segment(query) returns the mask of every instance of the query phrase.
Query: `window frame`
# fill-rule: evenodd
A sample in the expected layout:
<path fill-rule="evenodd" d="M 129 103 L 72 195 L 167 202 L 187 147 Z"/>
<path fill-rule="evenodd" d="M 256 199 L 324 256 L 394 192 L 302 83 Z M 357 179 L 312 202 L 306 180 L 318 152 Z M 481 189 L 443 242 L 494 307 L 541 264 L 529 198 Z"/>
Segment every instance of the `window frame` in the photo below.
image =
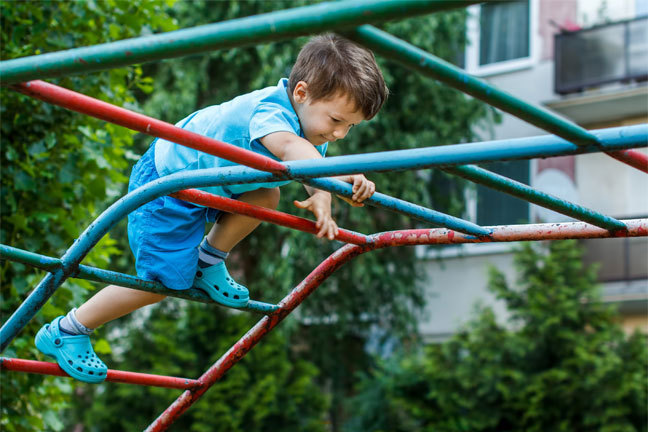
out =
<path fill-rule="evenodd" d="M 469 42 L 466 47 L 465 54 L 465 70 L 470 74 L 482 77 L 492 75 L 496 75 L 520 70 L 532 67 L 538 60 L 539 46 L 541 42 L 538 25 L 539 19 L 539 0 L 529 0 L 529 56 L 510 60 L 493 63 L 483 66 L 479 64 L 480 30 L 480 25 L 481 5 L 473 5 L 468 7 L 467 30 L 467 37 Z"/>

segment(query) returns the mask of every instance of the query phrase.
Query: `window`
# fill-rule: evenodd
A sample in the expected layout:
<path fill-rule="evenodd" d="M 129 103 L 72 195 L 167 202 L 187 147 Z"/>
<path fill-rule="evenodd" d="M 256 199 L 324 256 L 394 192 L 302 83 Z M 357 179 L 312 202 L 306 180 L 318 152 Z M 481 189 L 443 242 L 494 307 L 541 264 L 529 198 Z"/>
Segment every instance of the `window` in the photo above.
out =
<path fill-rule="evenodd" d="M 535 33 L 536 10 L 538 0 L 517 0 L 502 2 L 492 2 L 469 8 L 470 16 L 468 26 L 468 35 L 469 43 L 466 53 L 466 68 L 468 72 L 478 75 L 486 75 L 506 72 L 531 65 L 534 53 L 532 37 Z"/>
<path fill-rule="evenodd" d="M 529 222 L 529 203 L 526 201 L 485 186 L 478 185 L 476 194 L 477 196 L 476 223 L 481 226 L 504 225 L 527 223 Z M 529 161 L 523 160 L 518 161 L 509 161 L 495 162 L 482 165 L 483 168 L 506 177 L 520 182 L 525 184 L 529 184 Z"/>
<path fill-rule="evenodd" d="M 517 2 L 507 3 L 489 3 L 482 5 L 480 12 L 479 66 L 515 59 L 529 57 L 529 0 Z"/>

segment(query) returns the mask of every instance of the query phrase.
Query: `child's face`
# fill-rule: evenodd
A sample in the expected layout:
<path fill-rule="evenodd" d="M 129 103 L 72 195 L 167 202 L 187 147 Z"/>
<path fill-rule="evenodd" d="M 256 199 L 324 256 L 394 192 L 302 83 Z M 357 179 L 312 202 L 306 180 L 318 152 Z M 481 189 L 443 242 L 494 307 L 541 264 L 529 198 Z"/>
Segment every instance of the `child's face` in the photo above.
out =
<path fill-rule="evenodd" d="M 307 84 L 301 80 L 296 86 L 293 92 L 293 99 L 296 111 L 303 129 L 305 138 L 314 145 L 320 145 L 326 142 L 332 142 L 344 138 L 353 125 L 358 124 L 365 119 L 361 111 L 357 109 L 354 102 L 344 94 L 340 93 L 329 99 L 313 101 L 308 94 Z"/>

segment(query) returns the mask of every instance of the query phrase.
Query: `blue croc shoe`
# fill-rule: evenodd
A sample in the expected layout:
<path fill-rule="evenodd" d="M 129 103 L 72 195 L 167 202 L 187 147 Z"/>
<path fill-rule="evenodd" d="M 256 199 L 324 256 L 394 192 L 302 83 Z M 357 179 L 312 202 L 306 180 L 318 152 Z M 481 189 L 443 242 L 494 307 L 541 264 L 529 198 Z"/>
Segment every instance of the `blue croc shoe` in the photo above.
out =
<path fill-rule="evenodd" d="M 67 335 L 61 332 L 59 327 L 59 323 L 63 316 L 53 319 L 52 323 L 44 325 L 37 334 L 35 338 L 36 347 L 43 353 L 56 358 L 58 365 L 68 374 L 72 377 L 78 380 L 89 383 L 99 383 L 105 380 L 107 372 L 107 367 L 95 354 L 90 342 L 90 338 L 86 335 Z"/>
<path fill-rule="evenodd" d="M 232 307 L 245 307 L 249 301 L 249 294 L 248 289 L 244 286 L 239 284 L 230 277 L 224 262 L 221 262 L 212 266 L 198 269 L 193 286 L 204 291 L 215 301 L 221 304 Z"/>

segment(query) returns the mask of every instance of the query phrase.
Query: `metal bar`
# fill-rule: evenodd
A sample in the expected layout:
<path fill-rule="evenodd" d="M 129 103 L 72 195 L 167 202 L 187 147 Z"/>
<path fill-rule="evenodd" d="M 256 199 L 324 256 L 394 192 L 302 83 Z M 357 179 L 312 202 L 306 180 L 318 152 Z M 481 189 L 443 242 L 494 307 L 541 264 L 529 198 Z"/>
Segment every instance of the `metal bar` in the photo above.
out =
<path fill-rule="evenodd" d="M 97 282 L 122 286 L 178 298 L 227 307 L 215 302 L 204 292 L 198 289 L 192 289 L 180 291 L 167 288 L 159 282 L 140 278 L 125 274 L 84 265 L 79 265 L 77 270 L 72 272 L 70 277 L 83 279 Z M 44 256 L 9 246 L 0 244 L 0 258 L 33 266 L 49 272 L 53 272 L 61 268 L 62 264 L 60 259 Z M 279 306 L 250 299 L 246 307 L 236 309 L 266 314 L 270 313 L 276 310 Z"/>
<path fill-rule="evenodd" d="M 495 189 L 566 215 L 612 231 L 625 230 L 627 226 L 618 220 L 601 214 L 581 206 L 573 204 L 543 192 L 534 189 L 524 184 L 478 167 L 470 165 L 464 165 L 444 169 L 444 171 L 457 175 L 472 181 Z"/>
<path fill-rule="evenodd" d="M 300 180 L 319 177 L 345 174 L 431 168 L 442 168 L 451 166 L 509 160 L 514 160 L 601 152 L 597 146 L 578 147 L 564 139 L 550 135 L 534 137 L 488 141 L 482 142 L 390 151 L 331 157 L 314 160 L 302 160 L 285 162 L 291 178 Z M 608 151 L 644 147 L 648 147 L 648 124 L 595 130 L 591 131 L 601 143 L 602 147 Z M 269 181 L 270 176 L 263 174 L 254 181 Z M 237 177 L 236 182 L 248 182 Z M 239 175 L 230 171 L 229 175 Z"/>
<path fill-rule="evenodd" d="M 280 162 L 254 152 L 183 129 L 167 123 L 61 87 L 41 81 L 30 81 L 30 82 L 13 85 L 12 89 L 37 99 L 128 128 L 154 137 L 158 137 L 210 154 L 224 158 L 228 160 L 264 171 L 280 173 L 285 171 L 285 167 Z"/>
<path fill-rule="evenodd" d="M 471 76 L 461 69 L 433 55 L 387 33 L 369 25 L 364 25 L 354 29 L 343 32 L 346 37 L 368 47 L 373 51 L 432 78 L 436 79 L 476 98 L 486 102 L 504 111 L 580 146 L 600 146 L 600 141 L 593 135 L 583 128 L 539 106 L 525 102 L 511 95 L 488 84 L 484 81 Z M 609 155 L 648 174 L 648 156 L 638 152 L 625 151 L 627 152 L 608 152 Z"/>
<path fill-rule="evenodd" d="M 376 192 L 371 198 L 364 201 L 367 204 L 409 216 L 416 219 L 442 226 L 462 232 L 478 236 L 487 236 L 491 233 L 488 230 L 468 221 L 401 200 Z M 303 182 L 311 186 L 341 195 L 349 197 L 353 196 L 352 186 L 348 183 L 333 179 L 310 179 Z"/>
<path fill-rule="evenodd" d="M 280 11 L 149 36 L 21 58 L 0 62 L 0 80 L 5 85 L 40 78 L 46 78 L 78 73 L 95 71 L 156 60 L 213 51 L 219 49 L 251 45 L 351 27 L 367 23 L 374 23 L 455 8 L 468 6 L 478 1 L 402 0 L 351 0 L 342 2 L 330 2 Z"/>
<path fill-rule="evenodd" d="M 458 233 L 445 229 L 425 229 L 392 231 L 374 235 L 374 242 L 370 244 L 372 249 L 396 246 L 409 246 L 414 245 L 480 243 L 497 242 L 534 241 L 573 239 L 625 237 L 648 237 L 648 218 L 642 219 L 630 219 L 621 221 L 627 226 L 628 230 L 612 233 L 608 230 L 597 227 L 584 222 L 549 223 L 542 224 L 508 225 L 486 227 L 493 231 L 490 238 L 486 240 L 477 239 L 473 236 Z"/>
<path fill-rule="evenodd" d="M 494 233 L 491 239 L 483 240 L 470 235 L 458 234 L 448 229 L 430 229 L 393 231 L 374 235 L 375 242 L 363 246 L 346 245 L 335 252 L 324 261 L 286 297 L 279 303 L 280 309 L 274 314 L 263 318 L 199 378 L 202 387 L 195 391 L 186 391 L 175 400 L 145 431 L 150 432 L 165 430 L 178 418 L 268 333 L 291 312 L 325 280 L 335 271 L 351 259 L 361 254 L 375 249 L 394 246 L 437 244 L 480 243 L 480 242 L 558 239 L 577 238 L 600 238 L 613 236 L 609 231 L 581 222 L 573 223 L 521 225 L 487 227 Z M 648 219 L 623 220 L 629 229 L 622 236 L 648 236 Z"/>
<path fill-rule="evenodd" d="M 186 189 L 169 195 L 182 200 L 232 213 L 249 216 L 263 221 L 313 234 L 317 234 L 318 230 L 314 221 L 243 202 L 229 198 L 219 196 L 195 189 Z M 351 231 L 339 228 L 339 234 L 334 238 L 342 242 L 361 245 L 366 244 L 369 240 L 367 236 Z"/>
<path fill-rule="evenodd" d="M 139 373 L 108 369 L 105 381 L 112 382 L 151 386 L 186 390 L 193 391 L 199 388 L 201 384 L 198 380 L 167 376 Z M 29 360 L 14 358 L 0 357 L 0 370 L 6 370 L 33 373 L 65 377 L 71 377 L 66 373 L 55 363 Z"/>
<path fill-rule="evenodd" d="M 268 333 L 278 324 L 324 281 L 336 270 L 351 259 L 365 251 L 361 246 L 353 245 L 345 245 L 326 259 L 312 272 L 279 303 L 280 309 L 273 315 L 264 317 L 251 329 L 199 378 L 201 387 L 195 391 L 185 391 L 145 430 L 148 432 L 165 430 L 195 402 L 217 381 L 246 354 Z"/>

